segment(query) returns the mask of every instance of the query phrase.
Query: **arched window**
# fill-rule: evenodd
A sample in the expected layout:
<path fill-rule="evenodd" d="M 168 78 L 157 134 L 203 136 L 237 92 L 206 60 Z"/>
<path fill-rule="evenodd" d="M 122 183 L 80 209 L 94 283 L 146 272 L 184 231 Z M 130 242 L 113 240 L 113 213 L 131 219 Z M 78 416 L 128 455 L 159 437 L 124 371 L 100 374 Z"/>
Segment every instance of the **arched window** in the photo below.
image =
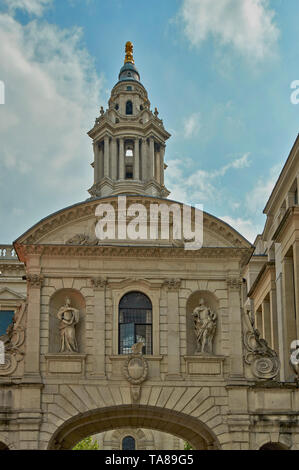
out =
<path fill-rule="evenodd" d="M 133 106 L 132 101 L 127 101 L 126 106 L 126 114 L 128 115 L 132 115 L 133 113 Z"/>
<path fill-rule="evenodd" d="M 122 450 L 136 450 L 136 444 L 135 439 L 131 436 L 126 436 L 122 441 Z"/>
<path fill-rule="evenodd" d="M 131 348 L 133 344 L 140 342 L 144 342 L 143 354 L 152 354 L 152 305 L 150 299 L 145 294 L 138 292 L 132 292 L 125 295 L 121 300 L 119 304 L 119 354 L 127 354 L 131 353 Z"/>

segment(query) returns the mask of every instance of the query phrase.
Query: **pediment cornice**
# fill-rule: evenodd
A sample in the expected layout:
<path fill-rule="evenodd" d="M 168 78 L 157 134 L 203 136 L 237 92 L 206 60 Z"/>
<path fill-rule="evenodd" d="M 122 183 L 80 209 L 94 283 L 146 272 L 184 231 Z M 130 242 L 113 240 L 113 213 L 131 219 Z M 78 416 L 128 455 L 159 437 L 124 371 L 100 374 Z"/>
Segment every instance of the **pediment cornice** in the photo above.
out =
<path fill-rule="evenodd" d="M 35 247 L 47 245 L 45 237 L 58 229 L 76 222 L 95 218 L 95 212 L 96 208 L 100 202 L 114 205 L 117 214 L 117 204 L 118 200 L 117 196 L 110 196 L 108 197 L 96 198 L 71 206 L 49 216 L 38 223 L 17 239 L 14 246 L 22 262 L 24 257 L 20 257 L 21 247 L 34 245 Z M 229 225 L 209 214 L 204 212 L 203 219 L 204 231 L 212 231 L 218 238 L 226 241 L 229 246 L 224 248 L 218 247 L 208 247 L 209 253 L 213 252 L 216 254 L 222 252 L 221 250 L 231 248 L 235 254 L 235 249 L 246 250 L 244 251 L 252 253 L 252 245 Z M 162 204 L 172 204 L 176 201 L 149 196 L 135 195 L 127 195 L 127 204 L 139 203 L 143 204 L 148 208 L 151 203 Z M 67 251 L 74 248 L 70 246 L 61 247 L 54 244 L 53 249 L 61 250 L 63 248 Z M 107 247 L 99 246 L 92 247 L 88 246 L 82 248 L 90 249 L 107 249 Z M 174 247 L 175 252 L 174 256 L 177 256 L 179 247 Z M 197 251 L 203 253 L 199 256 L 204 256 L 203 250 L 207 250 L 207 247 Z M 154 250 L 155 248 L 146 247 L 145 250 Z M 124 250 L 124 247 L 119 247 L 118 250 Z M 191 256 L 196 252 L 190 251 Z M 158 250 L 167 248 L 157 248 Z M 81 244 L 78 248 L 82 249 Z M 186 253 L 185 249 L 181 250 Z M 113 249 L 118 249 L 114 246 Z"/>

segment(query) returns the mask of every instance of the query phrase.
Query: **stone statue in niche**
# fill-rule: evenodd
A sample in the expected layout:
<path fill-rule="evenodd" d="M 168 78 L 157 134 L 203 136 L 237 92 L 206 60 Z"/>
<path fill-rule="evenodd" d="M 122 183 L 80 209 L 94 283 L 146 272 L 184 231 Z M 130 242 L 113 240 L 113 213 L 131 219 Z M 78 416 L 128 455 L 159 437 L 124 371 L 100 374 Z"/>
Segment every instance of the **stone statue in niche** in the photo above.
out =
<path fill-rule="evenodd" d="M 204 299 L 200 299 L 199 306 L 194 309 L 192 316 L 193 316 L 194 326 L 197 343 L 197 348 L 196 352 L 199 353 L 213 354 L 213 341 L 216 330 L 217 321 L 217 317 L 216 313 L 212 312 L 210 308 L 205 305 Z"/>
<path fill-rule="evenodd" d="M 60 308 L 57 314 L 57 318 L 61 321 L 59 326 L 61 341 L 61 347 L 60 352 L 78 352 L 78 346 L 76 338 L 76 333 L 75 328 L 79 321 L 79 310 L 71 307 L 71 302 L 69 298 L 65 298 L 65 305 Z"/>

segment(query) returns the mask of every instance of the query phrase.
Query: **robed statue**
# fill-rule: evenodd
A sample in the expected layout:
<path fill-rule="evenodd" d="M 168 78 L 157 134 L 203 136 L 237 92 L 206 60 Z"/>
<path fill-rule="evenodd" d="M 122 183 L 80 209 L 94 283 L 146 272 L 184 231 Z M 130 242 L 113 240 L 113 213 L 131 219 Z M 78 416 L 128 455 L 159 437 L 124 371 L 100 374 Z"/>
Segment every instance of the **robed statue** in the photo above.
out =
<path fill-rule="evenodd" d="M 59 326 L 61 341 L 61 347 L 60 352 L 78 352 L 78 346 L 76 338 L 76 332 L 75 328 L 79 321 L 79 310 L 71 307 L 71 302 L 69 298 L 66 298 L 64 306 L 60 308 L 57 314 L 57 318 L 61 321 Z"/>
<path fill-rule="evenodd" d="M 204 299 L 200 299 L 199 306 L 194 309 L 192 316 L 193 316 L 194 326 L 197 343 L 197 353 L 202 353 L 213 354 L 213 341 L 216 330 L 217 317 L 216 313 L 212 312 L 209 307 L 206 306 Z"/>

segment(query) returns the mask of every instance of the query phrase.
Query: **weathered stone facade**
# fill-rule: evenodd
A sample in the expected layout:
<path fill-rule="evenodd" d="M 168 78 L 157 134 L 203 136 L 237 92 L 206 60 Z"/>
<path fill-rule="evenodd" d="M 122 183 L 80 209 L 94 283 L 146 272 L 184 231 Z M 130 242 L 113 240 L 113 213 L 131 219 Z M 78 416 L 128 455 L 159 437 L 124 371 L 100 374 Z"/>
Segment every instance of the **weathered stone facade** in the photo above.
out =
<path fill-rule="evenodd" d="M 97 205 L 103 202 L 118 211 L 118 195 L 127 194 L 127 205 L 139 203 L 147 207 L 152 203 L 171 205 L 164 183 L 164 142 L 169 136 L 156 114 L 151 112 L 146 93 L 134 70 L 134 78 L 129 78 L 130 68 L 122 69 L 119 82 L 114 88 L 107 112 L 103 111 L 89 135 L 93 138 L 95 157 L 95 179 L 89 200 L 64 209 L 44 219 L 18 238 L 14 245 L 18 258 L 13 254 L 1 256 L 0 297 L 1 310 L 12 309 L 16 311 L 13 327 L 5 338 L 6 362 L 0 366 L 0 442 L 11 449 L 70 449 L 81 439 L 92 434 L 106 433 L 103 442 L 121 435 L 122 431 L 147 429 L 168 433 L 190 443 L 196 449 L 258 449 L 270 443 L 272 447 L 299 449 L 299 392 L 294 370 L 285 372 L 291 336 L 279 344 L 279 322 L 273 325 L 270 337 L 265 325 L 258 334 L 259 318 L 254 325 L 250 321 L 261 305 L 247 300 L 247 292 L 254 301 L 260 280 L 271 277 L 272 265 L 268 264 L 260 275 L 261 264 L 254 247 L 231 227 L 207 213 L 203 213 L 203 248 L 185 251 L 183 241 L 158 239 L 150 242 L 129 239 L 100 241 L 95 237 Z M 120 355 L 120 301 L 130 292 L 143 293 L 151 303 L 151 353 L 137 351 Z M 61 318 L 57 316 L 67 297 L 77 316 L 67 333 L 77 347 L 61 352 Z M 194 331 L 194 315 L 203 304 L 201 325 L 211 325 L 210 338 L 214 346 L 201 354 L 198 350 L 198 338 L 209 330 Z M 281 224 L 272 238 L 284 248 Z M 289 312 L 286 308 L 279 319 L 288 325 Z M 284 221 L 291 216 L 296 221 L 296 208 L 291 207 Z M 131 146 L 132 138 L 136 143 L 126 157 L 124 147 Z M 126 115 L 126 104 L 132 102 L 132 114 Z M 298 175 L 298 144 L 295 148 Z M 295 269 L 295 284 L 299 278 Z"/>

